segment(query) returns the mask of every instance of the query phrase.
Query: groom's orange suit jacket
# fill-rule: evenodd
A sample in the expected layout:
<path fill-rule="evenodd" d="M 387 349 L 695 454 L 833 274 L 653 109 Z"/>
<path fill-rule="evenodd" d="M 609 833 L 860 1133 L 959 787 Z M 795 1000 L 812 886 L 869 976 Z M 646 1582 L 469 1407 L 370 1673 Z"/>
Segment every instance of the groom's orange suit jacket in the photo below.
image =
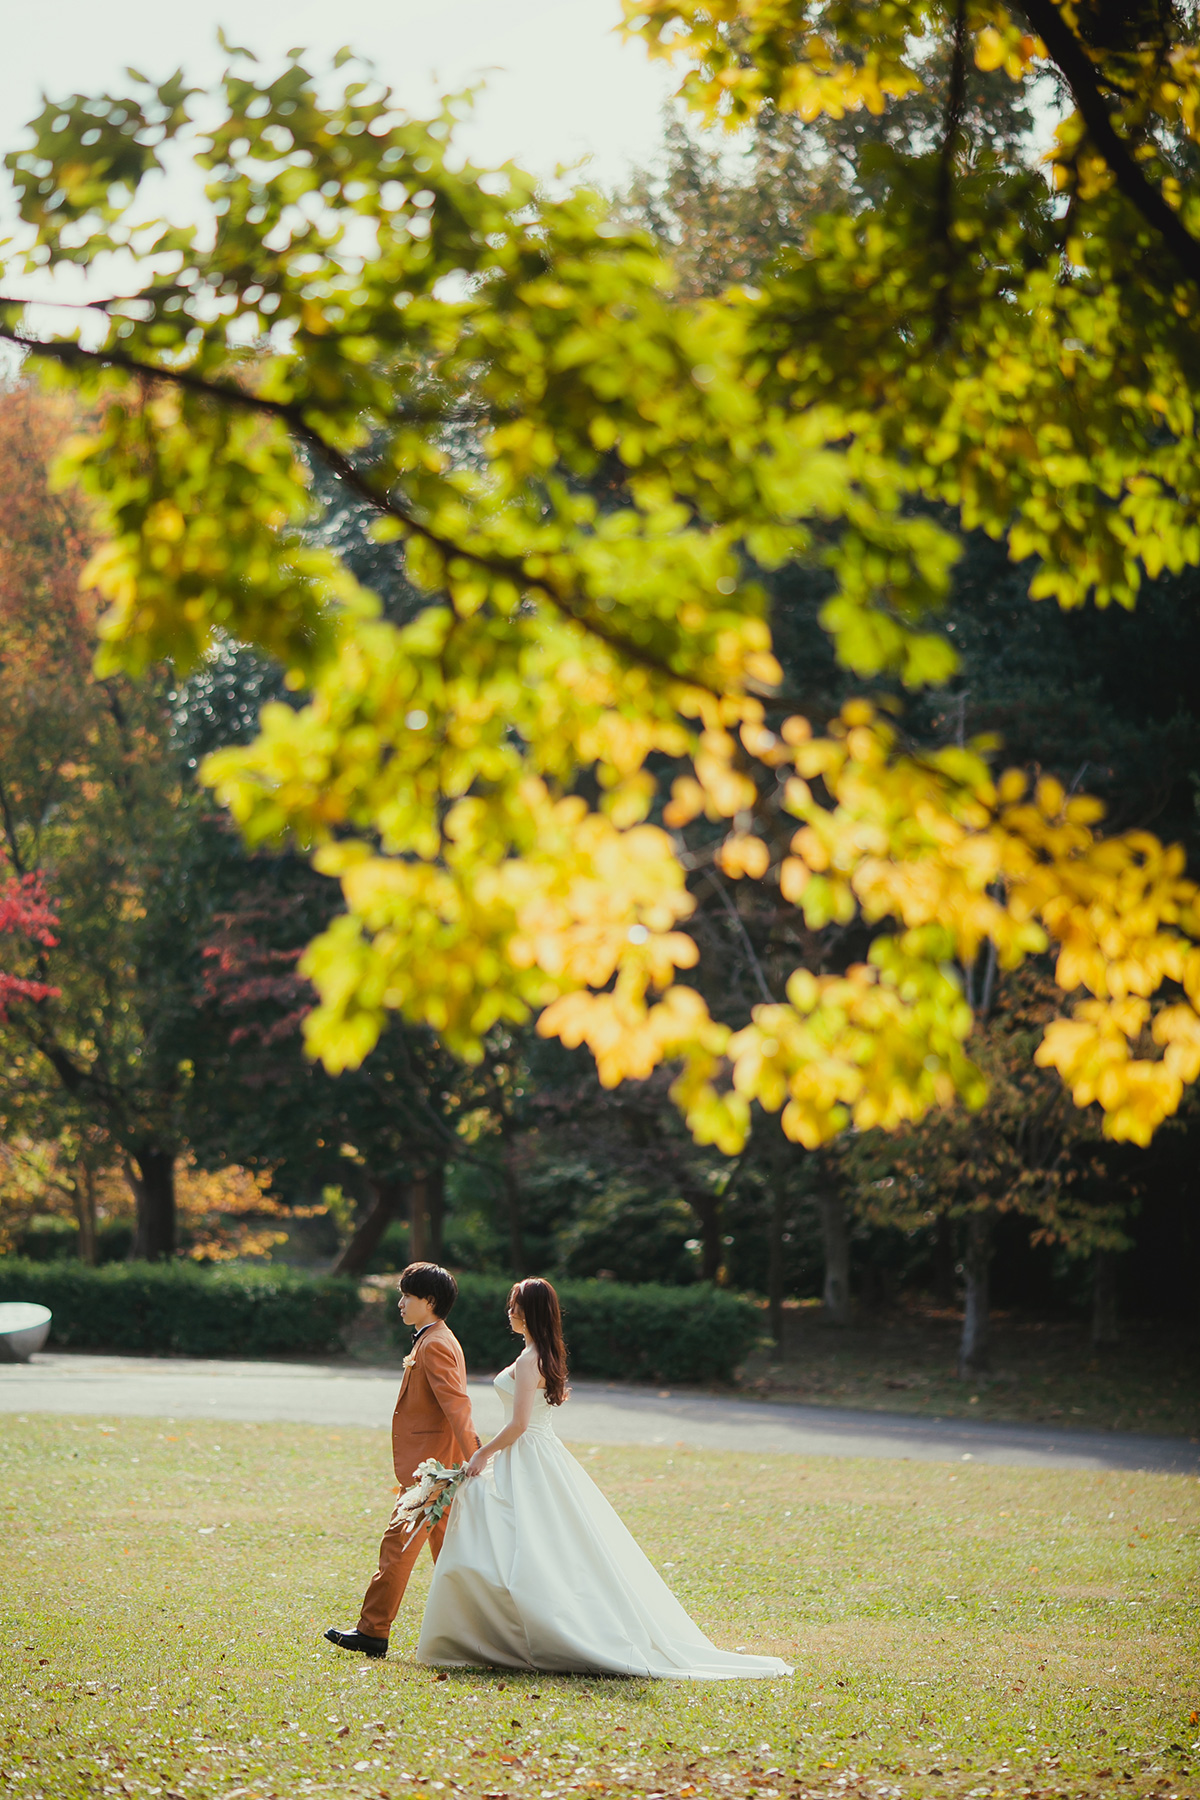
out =
<path fill-rule="evenodd" d="M 472 1425 L 470 1404 L 466 1389 L 465 1359 L 458 1340 L 444 1322 L 438 1321 L 422 1332 L 416 1343 L 413 1364 L 405 1369 L 392 1422 L 392 1443 L 395 1476 L 402 1486 L 410 1485 L 417 1464 L 432 1456 L 447 1465 L 469 1458 L 481 1442 Z"/>

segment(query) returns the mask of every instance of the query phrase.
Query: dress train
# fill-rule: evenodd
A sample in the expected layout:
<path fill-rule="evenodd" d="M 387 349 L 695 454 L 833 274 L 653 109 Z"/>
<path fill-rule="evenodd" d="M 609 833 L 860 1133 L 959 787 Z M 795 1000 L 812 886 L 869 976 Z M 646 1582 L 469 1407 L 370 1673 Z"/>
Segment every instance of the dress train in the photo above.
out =
<path fill-rule="evenodd" d="M 528 1429 L 509 1448 L 494 1455 L 483 1474 L 462 1484 L 456 1493 L 442 1550 L 435 1567 L 416 1652 L 418 1662 L 442 1666 L 495 1666 L 551 1672 L 598 1672 L 667 1678 L 724 1679 L 789 1675 L 793 1670 L 778 1658 L 737 1654 L 717 1649 L 700 1631 L 635 1542 L 613 1508 L 555 1434 L 552 1409 L 539 1390 Z M 515 1375 L 507 1369 L 493 1383 L 511 1419 L 515 1388 Z"/>

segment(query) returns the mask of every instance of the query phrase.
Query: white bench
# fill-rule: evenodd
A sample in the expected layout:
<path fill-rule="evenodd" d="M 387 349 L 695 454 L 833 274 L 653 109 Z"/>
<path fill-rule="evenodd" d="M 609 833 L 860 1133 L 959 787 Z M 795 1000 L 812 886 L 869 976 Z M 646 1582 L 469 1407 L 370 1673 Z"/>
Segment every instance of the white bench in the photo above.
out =
<path fill-rule="evenodd" d="M 2 1302 L 0 1306 L 0 1362 L 27 1362 L 44 1344 L 49 1332 L 52 1315 L 50 1309 L 42 1305 L 28 1302 Z"/>

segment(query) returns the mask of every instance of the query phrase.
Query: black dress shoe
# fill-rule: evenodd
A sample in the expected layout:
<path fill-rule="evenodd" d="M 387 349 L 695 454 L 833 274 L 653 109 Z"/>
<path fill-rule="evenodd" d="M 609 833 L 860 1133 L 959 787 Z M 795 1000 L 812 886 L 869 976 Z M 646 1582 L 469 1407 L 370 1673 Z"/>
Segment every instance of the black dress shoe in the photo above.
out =
<path fill-rule="evenodd" d="M 362 1653 L 373 1658 L 382 1658 L 386 1656 L 388 1647 L 388 1639 L 375 1637 L 363 1634 L 357 1630 L 345 1631 L 329 1628 L 323 1633 L 326 1639 L 341 1648 Z"/>

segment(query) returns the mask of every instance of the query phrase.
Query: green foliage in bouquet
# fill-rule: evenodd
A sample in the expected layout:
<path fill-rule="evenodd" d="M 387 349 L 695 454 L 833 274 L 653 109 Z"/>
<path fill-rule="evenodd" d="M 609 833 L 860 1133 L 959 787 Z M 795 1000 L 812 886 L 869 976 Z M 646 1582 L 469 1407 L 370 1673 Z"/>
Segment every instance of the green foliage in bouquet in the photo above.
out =
<path fill-rule="evenodd" d="M 410 1538 L 417 1530 L 431 1528 L 448 1510 L 458 1488 L 466 1477 L 464 1463 L 448 1467 L 435 1458 L 427 1458 L 416 1468 L 414 1484 L 401 1495 L 396 1511 L 410 1520 Z"/>

